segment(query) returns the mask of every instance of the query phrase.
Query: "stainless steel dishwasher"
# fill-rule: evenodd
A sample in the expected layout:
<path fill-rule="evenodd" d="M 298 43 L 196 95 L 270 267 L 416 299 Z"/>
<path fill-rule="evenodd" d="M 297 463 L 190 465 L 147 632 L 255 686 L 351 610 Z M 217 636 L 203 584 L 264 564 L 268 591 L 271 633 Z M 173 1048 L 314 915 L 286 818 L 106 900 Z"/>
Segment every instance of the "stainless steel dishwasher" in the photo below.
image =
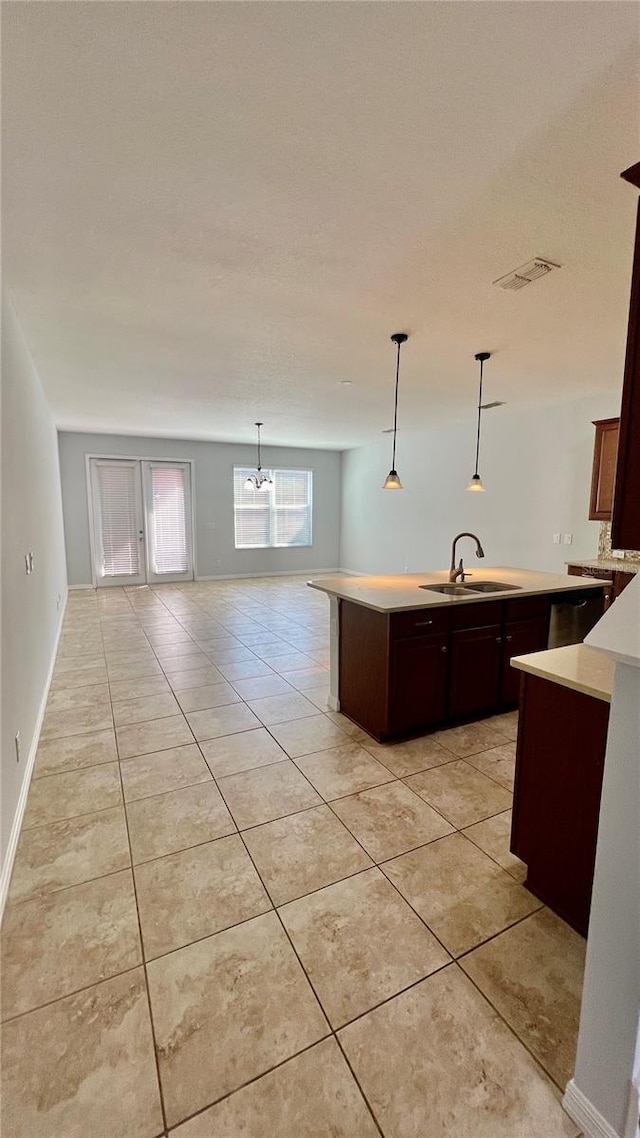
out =
<path fill-rule="evenodd" d="M 590 589 L 571 593 L 569 597 L 565 594 L 554 594 L 551 598 L 551 611 L 548 648 L 553 648 L 582 642 L 587 634 L 603 614 L 603 594 Z"/>

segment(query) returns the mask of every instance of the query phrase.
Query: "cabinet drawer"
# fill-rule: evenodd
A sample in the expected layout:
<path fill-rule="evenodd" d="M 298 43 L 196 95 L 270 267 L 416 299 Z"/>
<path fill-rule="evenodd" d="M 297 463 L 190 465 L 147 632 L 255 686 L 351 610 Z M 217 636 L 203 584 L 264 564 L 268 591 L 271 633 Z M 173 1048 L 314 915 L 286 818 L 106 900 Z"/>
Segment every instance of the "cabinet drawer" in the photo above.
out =
<path fill-rule="evenodd" d="M 452 626 L 454 630 L 462 630 L 497 625 L 501 624 L 502 612 L 502 601 L 496 601 L 473 604 L 465 604 L 452 610 Z"/>
<path fill-rule="evenodd" d="M 506 601 L 506 609 L 505 616 L 507 622 L 544 618 L 548 614 L 550 603 L 548 594 L 543 595 L 511 600 Z"/>
<path fill-rule="evenodd" d="M 448 631 L 450 626 L 450 614 L 449 609 L 419 609 L 391 614 L 390 623 L 391 639 L 396 639 L 444 633 Z"/>

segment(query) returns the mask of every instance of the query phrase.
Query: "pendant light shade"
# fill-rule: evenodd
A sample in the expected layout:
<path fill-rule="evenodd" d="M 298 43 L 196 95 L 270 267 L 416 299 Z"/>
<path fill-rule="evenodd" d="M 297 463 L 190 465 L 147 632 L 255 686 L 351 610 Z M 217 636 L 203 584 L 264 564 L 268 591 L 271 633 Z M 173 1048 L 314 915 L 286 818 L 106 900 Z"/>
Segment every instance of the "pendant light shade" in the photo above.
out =
<path fill-rule="evenodd" d="M 382 488 L 385 490 L 402 490 L 403 486 L 401 482 L 395 467 L 396 455 L 397 423 L 398 394 L 399 382 L 400 354 L 401 345 L 407 341 L 408 337 L 406 333 L 396 333 L 391 336 L 391 340 L 396 344 L 397 349 L 394 406 L 393 447 L 391 469 L 385 480 Z"/>
<path fill-rule="evenodd" d="M 260 430 L 263 422 L 256 422 L 255 425 L 257 429 L 258 436 L 257 449 L 257 463 L 256 474 L 248 476 L 244 484 L 244 489 L 258 491 L 268 491 L 269 487 L 274 484 L 268 474 L 263 473 L 261 465 L 261 447 Z"/>
<path fill-rule="evenodd" d="M 387 476 L 382 488 L 386 490 L 393 489 L 404 489 L 396 470 L 392 469 Z"/>
<path fill-rule="evenodd" d="M 480 474 L 474 474 L 466 487 L 466 491 L 477 492 L 484 492 L 485 488 L 479 475 Z"/>
<path fill-rule="evenodd" d="M 467 491 L 476 492 L 484 492 L 485 488 L 479 473 L 479 460 L 481 429 L 482 401 L 483 383 L 483 368 L 484 362 L 490 358 L 491 353 L 487 352 L 479 352 L 474 356 L 480 365 L 479 390 L 477 420 L 476 454 L 475 463 L 475 471 L 466 488 Z"/>

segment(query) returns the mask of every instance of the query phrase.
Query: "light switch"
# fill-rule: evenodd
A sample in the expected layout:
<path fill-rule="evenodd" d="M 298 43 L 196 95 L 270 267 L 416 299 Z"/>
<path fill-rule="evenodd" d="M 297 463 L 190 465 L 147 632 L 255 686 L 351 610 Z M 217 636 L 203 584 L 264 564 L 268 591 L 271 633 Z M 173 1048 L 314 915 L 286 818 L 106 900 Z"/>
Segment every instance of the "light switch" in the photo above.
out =
<path fill-rule="evenodd" d="M 571 545 L 572 543 L 572 534 L 570 533 L 565 533 L 563 536 L 563 543 L 566 545 Z"/>
<path fill-rule="evenodd" d="M 559 533 L 554 533 L 553 538 L 554 544 L 559 544 L 561 543 L 562 535 Z"/>

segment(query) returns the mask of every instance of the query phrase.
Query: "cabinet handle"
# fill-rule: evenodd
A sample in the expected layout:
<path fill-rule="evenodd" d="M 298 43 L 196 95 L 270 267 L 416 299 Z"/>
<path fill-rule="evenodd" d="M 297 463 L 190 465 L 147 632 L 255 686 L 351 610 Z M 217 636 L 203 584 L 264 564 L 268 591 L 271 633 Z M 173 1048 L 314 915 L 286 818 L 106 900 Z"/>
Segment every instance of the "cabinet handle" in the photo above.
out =
<path fill-rule="evenodd" d="M 502 637 L 496 637 L 496 641 L 497 643 L 501 643 L 502 641 Z"/>
<path fill-rule="evenodd" d="M 448 650 L 447 646 L 442 646 L 441 651 L 444 653 L 446 653 Z"/>
<path fill-rule="evenodd" d="M 415 627 L 419 627 L 428 626 L 433 624 L 433 620 L 430 619 L 430 620 L 415 622 Z"/>
<path fill-rule="evenodd" d="M 507 635 L 506 637 L 506 641 L 510 642 L 512 639 L 512 635 Z"/>

